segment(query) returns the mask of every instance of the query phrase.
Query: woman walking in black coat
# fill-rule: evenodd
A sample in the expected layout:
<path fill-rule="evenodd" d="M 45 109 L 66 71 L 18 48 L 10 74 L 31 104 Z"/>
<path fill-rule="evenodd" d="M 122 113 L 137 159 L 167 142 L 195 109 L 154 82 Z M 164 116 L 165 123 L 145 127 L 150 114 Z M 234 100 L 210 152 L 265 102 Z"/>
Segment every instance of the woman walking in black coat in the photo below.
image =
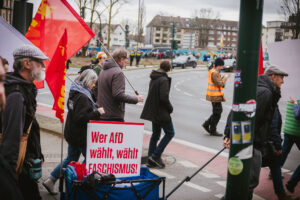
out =
<path fill-rule="evenodd" d="M 87 124 L 90 120 L 96 120 L 100 119 L 100 115 L 105 114 L 103 108 L 96 108 L 95 103 L 92 98 L 91 91 L 95 86 L 98 77 L 95 72 L 91 69 L 87 69 L 82 72 L 71 86 L 67 105 L 68 107 L 68 113 L 65 126 L 64 133 L 65 138 L 68 143 L 68 154 L 62 163 L 62 167 L 64 168 L 72 161 L 78 161 L 81 154 L 86 158 L 86 146 Z M 50 175 L 43 184 L 50 194 L 57 194 L 54 190 L 54 185 L 56 181 L 59 177 L 60 173 L 61 164 L 58 164 L 56 168 L 52 171 Z"/>
<path fill-rule="evenodd" d="M 166 74 L 171 70 L 171 66 L 169 61 L 162 61 L 158 70 L 153 70 L 150 76 L 151 79 L 147 99 L 143 110 L 141 116 L 142 119 L 148 120 L 152 122 L 152 129 L 153 133 L 151 137 L 149 146 L 148 155 L 148 162 L 149 166 L 156 166 L 160 168 L 166 167 L 161 158 L 161 156 L 165 148 L 174 136 L 175 132 L 170 114 L 173 112 L 173 108 L 171 104 L 169 99 L 169 95 L 171 83 L 171 78 Z M 164 129 L 165 134 L 159 144 L 157 144 L 161 134 L 161 129 Z"/>

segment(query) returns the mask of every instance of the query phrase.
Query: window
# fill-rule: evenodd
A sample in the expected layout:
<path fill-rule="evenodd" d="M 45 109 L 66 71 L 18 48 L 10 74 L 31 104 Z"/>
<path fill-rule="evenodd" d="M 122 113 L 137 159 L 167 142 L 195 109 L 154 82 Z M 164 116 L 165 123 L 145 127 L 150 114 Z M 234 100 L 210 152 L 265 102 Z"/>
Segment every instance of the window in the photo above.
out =
<path fill-rule="evenodd" d="M 161 41 L 158 39 L 156 39 L 155 42 L 159 43 Z"/>
<path fill-rule="evenodd" d="M 214 34 L 214 32 L 215 31 L 211 30 L 210 29 L 209 34 Z"/>
<path fill-rule="evenodd" d="M 168 31 L 168 29 L 169 28 L 165 27 L 164 26 L 163 31 Z"/>
<path fill-rule="evenodd" d="M 167 40 L 164 40 L 161 42 L 166 43 L 167 43 Z"/>
<path fill-rule="evenodd" d="M 159 31 L 161 30 L 160 27 L 156 27 L 156 30 Z"/>
<path fill-rule="evenodd" d="M 114 41 L 118 41 L 118 38 L 114 38 Z"/>
<path fill-rule="evenodd" d="M 236 47 L 236 44 L 233 44 L 230 46 L 235 47 Z"/>
<path fill-rule="evenodd" d="M 233 37 L 232 41 L 236 41 L 238 39 L 234 38 Z"/>
<path fill-rule="evenodd" d="M 235 36 L 238 34 L 236 32 L 232 32 L 232 35 Z"/>
<path fill-rule="evenodd" d="M 214 42 L 208 42 L 208 46 L 211 47 L 213 47 L 214 46 Z"/>
<path fill-rule="evenodd" d="M 160 37 L 160 33 L 156 33 L 155 37 L 156 35 L 156 37 Z"/>
<path fill-rule="evenodd" d="M 163 37 L 167 37 L 167 34 L 163 34 Z"/>

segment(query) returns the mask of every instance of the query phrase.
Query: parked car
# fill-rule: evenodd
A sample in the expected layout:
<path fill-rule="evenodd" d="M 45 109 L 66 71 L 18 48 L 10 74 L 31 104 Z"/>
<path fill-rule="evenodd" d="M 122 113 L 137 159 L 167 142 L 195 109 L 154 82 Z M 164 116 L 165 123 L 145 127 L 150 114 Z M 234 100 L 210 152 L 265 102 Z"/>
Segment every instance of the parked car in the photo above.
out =
<path fill-rule="evenodd" d="M 224 59 L 224 66 L 222 70 L 226 72 L 233 72 L 233 71 L 236 67 L 236 59 Z"/>
<path fill-rule="evenodd" d="M 180 67 L 184 68 L 188 66 L 192 66 L 194 69 L 197 65 L 197 61 L 196 58 L 192 55 L 182 55 L 184 56 L 180 56 L 174 59 L 172 63 L 172 67 Z"/>

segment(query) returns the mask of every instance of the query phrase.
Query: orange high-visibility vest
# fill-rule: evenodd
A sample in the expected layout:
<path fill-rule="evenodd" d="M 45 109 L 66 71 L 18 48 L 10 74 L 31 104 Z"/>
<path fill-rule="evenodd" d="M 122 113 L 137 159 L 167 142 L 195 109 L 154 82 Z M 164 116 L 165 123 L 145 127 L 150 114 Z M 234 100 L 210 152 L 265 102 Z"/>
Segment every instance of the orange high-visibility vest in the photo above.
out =
<path fill-rule="evenodd" d="M 211 96 L 222 96 L 224 95 L 223 91 L 223 87 L 220 87 L 216 86 L 216 85 L 212 80 L 212 75 L 213 73 L 217 73 L 217 70 L 213 68 L 208 72 L 208 83 L 207 88 L 206 95 Z"/>

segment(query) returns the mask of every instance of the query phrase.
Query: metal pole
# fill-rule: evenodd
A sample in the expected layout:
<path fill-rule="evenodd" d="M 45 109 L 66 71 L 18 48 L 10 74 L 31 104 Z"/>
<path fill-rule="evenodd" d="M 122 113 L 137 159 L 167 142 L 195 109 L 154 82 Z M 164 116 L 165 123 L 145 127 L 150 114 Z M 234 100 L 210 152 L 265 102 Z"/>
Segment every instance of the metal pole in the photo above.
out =
<path fill-rule="evenodd" d="M 109 52 L 105 47 L 101 41 L 99 41 L 102 46 L 104 51 L 105 51 L 106 55 L 107 53 L 115 63 L 115 64 L 119 65 L 118 64 L 114 59 Z M 131 83 L 125 75 L 123 72 L 125 78 L 129 84 L 132 89 L 133 89 L 136 95 L 139 95 L 138 91 L 136 90 L 135 89 Z"/>
<path fill-rule="evenodd" d="M 225 147 L 223 148 L 215 155 L 208 161 L 199 169 L 191 176 L 188 176 L 177 185 L 166 197 L 166 199 L 176 191 L 184 182 L 188 182 L 196 175 L 204 168 L 213 160 L 222 152 L 227 148 Z"/>
<path fill-rule="evenodd" d="M 237 65 L 237 69 L 235 73 L 233 105 L 232 110 L 233 110 L 231 132 L 231 141 L 228 165 L 228 170 L 225 200 L 240 199 L 248 199 L 250 175 L 250 170 L 253 151 L 252 150 L 253 145 L 254 127 L 256 103 L 255 105 L 257 82 L 257 78 L 259 62 L 260 43 L 262 24 L 263 0 L 257 0 L 253 1 L 245 0 L 241 0 L 240 7 L 239 34 L 238 42 Z"/>

